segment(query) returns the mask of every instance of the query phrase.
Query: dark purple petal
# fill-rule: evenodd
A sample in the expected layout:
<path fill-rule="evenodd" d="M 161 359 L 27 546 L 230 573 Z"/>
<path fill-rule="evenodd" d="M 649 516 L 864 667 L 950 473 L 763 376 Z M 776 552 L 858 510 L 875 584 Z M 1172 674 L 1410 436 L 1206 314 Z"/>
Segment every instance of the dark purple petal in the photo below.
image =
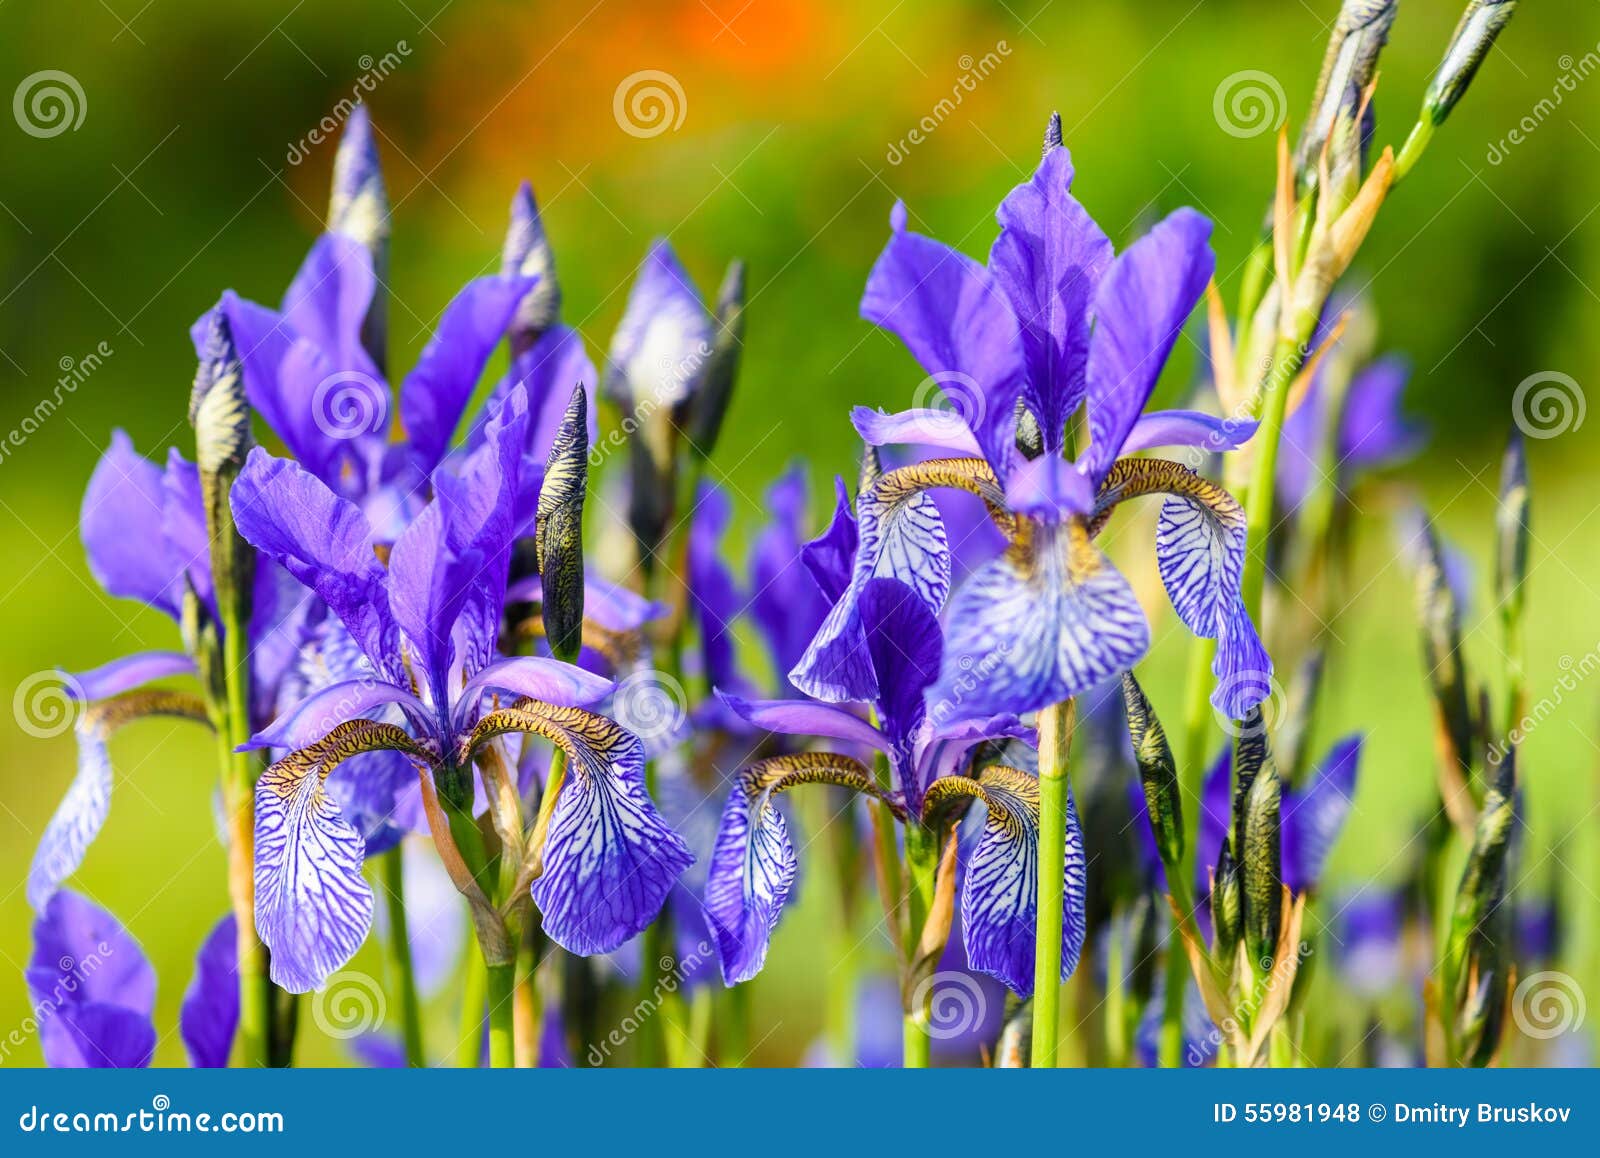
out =
<path fill-rule="evenodd" d="M 671 407 L 685 399 L 697 384 L 699 373 L 711 353 L 712 337 L 711 321 L 700 296 L 666 239 L 655 240 L 641 265 L 608 352 L 607 394 L 620 404 L 634 408 L 646 402 L 652 407 Z"/>
<path fill-rule="evenodd" d="M 1404 971 L 1404 948 L 1405 904 L 1401 894 L 1381 889 L 1367 889 L 1351 897 L 1342 898 L 1334 911 L 1338 932 L 1333 940 L 1340 977 L 1357 995 L 1371 998 L 1385 995 L 1400 982 Z"/>
<path fill-rule="evenodd" d="M 437 329 L 400 389 L 400 412 L 419 470 L 431 470 L 444 456 L 467 403 L 492 352 L 504 334 L 518 303 L 535 282 L 530 278 L 491 276 L 474 280 L 461 290 L 446 308 Z"/>
<path fill-rule="evenodd" d="M 1230 719 L 1242 720 L 1250 709 L 1270 696 L 1273 664 L 1241 599 L 1235 597 L 1228 611 L 1224 613 L 1217 635 L 1217 648 L 1212 667 L 1216 683 L 1210 701 Z"/>
<path fill-rule="evenodd" d="M 1210 873 L 1217 865 L 1223 840 L 1228 836 L 1231 822 L 1231 776 L 1232 746 L 1224 745 L 1206 775 L 1203 785 L 1198 826 L 1196 869 L 1198 891 L 1203 897 L 1210 894 Z"/>
<path fill-rule="evenodd" d="M 1149 648 L 1149 625 L 1125 577 L 1073 527 L 1041 524 L 1027 552 L 1010 551 L 976 571 L 955 593 L 946 616 L 946 645 L 939 681 L 928 693 L 930 714 L 937 722 L 1033 711 L 1088 690 L 1100 681 L 1130 668 Z"/>
<path fill-rule="evenodd" d="M 912 749 L 921 732 L 924 719 L 924 693 L 938 675 L 943 642 L 936 617 L 912 589 L 896 579 L 871 579 L 861 588 L 860 615 L 878 690 L 878 714 L 894 760 L 903 770 L 911 767 Z M 916 785 L 902 784 L 909 800 L 921 799 Z"/>
<path fill-rule="evenodd" d="M 1253 436 L 1259 424 L 1249 419 L 1216 417 L 1202 412 L 1185 410 L 1162 410 L 1144 414 L 1137 419 L 1123 445 L 1121 453 L 1125 456 L 1151 449 L 1170 447 L 1194 447 L 1209 453 L 1219 453 L 1237 448 Z"/>
<path fill-rule="evenodd" d="M 484 414 L 492 412 L 515 385 L 521 384 L 526 391 L 532 418 L 526 450 L 531 459 L 542 464 L 547 457 L 557 431 L 565 414 L 574 385 L 583 385 L 588 395 L 587 413 L 589 445 L 596 445 L 598 438 L 598 413 L 594 395 L 597 376 L 579 333 L 558 323 L 543 333 L 537 343 L 514 359 L 510 371 L 496 387 L 484 407 Z M 471 448 L 482 438 L 482 420 L 474 424 L 466 444 Z"/>
<path fill-rule="evenodd" d="M 237 923 L 231 914 L 222 919 L 204 941 L 197 957 L 195 971 L 181 1006 L 180 1030 L 192 1068 L 227 1068 L 239 1017 L 239 984 L 237 970 Z"/>
<path fill-rule="evenodd" d="M 978 845 L 968 858 L 962 889 L 961 916 L 969 967 L 997 977 L 1021 997 L 1033 994 L 1038 890 L 1039 792 L 1036 778 L 1014 769 L 993 769 L 981 779 L 989 813 Z M 1086 931 L 1086 860 L 1074 802 L 1069 792 L 1067 808 L 1064 913 L 1062 937 L 1061 979 L 1065 980 L 1075 970 Z"/>
<path fill-rule="evenodd" d="M 299 582 L 316 592 L 342 622 L 378 671 L 395 678 L 402 677 L 384 567 L 378 562 L 368 521 L 355 505 L 336 496 L 321 482 L 290 460 L 277 459 L 256 447 L 234 485 L 230 496 L 236 524 L 242 536 L 264 554 L 283 565 Z"/>
<path fill-rule="evenodd" d="M 876 699 L 877 687 L 859 613 L 860 593 L 869 580 L 878 577 L 897 579 L 909 586 L 933 613 L 940 610 L 950 589 L 952 566 L 946 530 L 933 497 L 926 490 L 887 503 L 870 487 L 858 498 L 859 538 L 850 585 L 829 613 L 798 664 L 788 673 L 791 683 L 807 695 L 829 702 L 868 701 Z"/>
<path fill-rule="evenodd" d="M 837 739 L 882 751 L 889 751 L 889 739 L 869 722 L 847 708 L 831 704 L 792 699 L 751 701 L 719 691 L 717 698 L 740 718 L 760 729 L 779 734 L 811 738 Z"/>
<path fill-rule="evenodd" d="M 184 653 L 155 651 L 135 653 L 86 672 L 64 675 L 63 680 L 68 694 L 81 701 L 91 702 L 111 697 L 156 680 L 179 675 L 193 674 L 196 669 L 193 659 Z"/>
<path fill-rule="evenodd" d="M 991 250 L 988 267 L 1016 313 L 1027 362 L 1026 404 L 1040 424 L 1047 454 L 1060 454 L 1067 422 L 1084 397 L 1090 334 L 1090 306 L 1095 290 L 1112 260 L 1112 245 L 1087 212 L 1069 193 L 1074 171 L 1066 148 L 1058 147 L 1047 151 L 1032 179 L 1014 188 L 996 214 L 1002 229 Z"/>
<path fill-rule="evenodd" d="M 169 450 L 163 482 L 162 534 L 181 577 L 185 573 L 196 594 L 213 615 L 217 615 L 210 566 L 210 548 L 203 493 L 198 468 L 174 448 Z"/>
<path fill-rule="evenodd" d="M 162 470 L 135 452 L 126 433 L 114 430 L 111 445 L 99 461 L 91 477 L 81 508 L 80 531 L 91 573 L 110 595 L 139 600 L 177 617 L 181 612 L 183 564 L 168 549 L 161 529 L 164 495 Z"/>
<path fill-rule="evenodd" d="M 1295 893 L 1311 890 L 1318 885 L 1328 856 L 1352 808 L 1362 742 L 1361 735 L 1351 735 L 1335 743 L 1304 787 L 1285 793 L 1282 812 L 1282 859 L 1284 882 Z"/>
<path fill-rule="evenodd" d="M 858 526 L 852 510 L 848 489 L 843 479 L 836 477 L 836 509 L 830 525 L 822 534 L 804 545 L 800 557 L 825 598 L 829 603 L 837 602 L 849 585 L 858 545 Z"/>
<path fill-rule="evenodd" d="M 898 203 L 891 218 L 893 235 L 870 273 L 860 308 L 863 318 L 896 334 L 927 373 L 936 381 L 952 409 L 967 421 L 997 476 L 1004 481 L 1011 461 L 1015 403 L 1023 389 L 1025 376 L 1023 346 L 1015 315 L 992 274 L 973 259 L 938 242 L 905 230 L 905 207 Z"/>
<path fill-rule="evenodd" d="M 1100 479 L 1119 455 L 1136 420 L 1142 412 L 1178 336 L 1211 277 L 1215 259 L 1209 244 L 1211 223 L 1190 208 L 1176 210 L 1116 258 L 1096 290 L 1094 331 L 1089 345 L 1088 390 L 1091 442 L 1083 461 L 1090 477 Z"/>
<path fill-rule="evenodd" d="M 553 812 L 544 849 L 544 873 L 532 886 L 532 895 L 542 914 L 544 931 L 560 946 L 580 956 L 612 952 L 649 925 L 658 914 L 672 886 L 694 859 L 681 838 L 667 825 L 648 795 L 644 779 L 645 756 L 642 741 L 607 719 L 564 708 L 554 718 L 562 725 L 569 761 L 568 773 Z"/>

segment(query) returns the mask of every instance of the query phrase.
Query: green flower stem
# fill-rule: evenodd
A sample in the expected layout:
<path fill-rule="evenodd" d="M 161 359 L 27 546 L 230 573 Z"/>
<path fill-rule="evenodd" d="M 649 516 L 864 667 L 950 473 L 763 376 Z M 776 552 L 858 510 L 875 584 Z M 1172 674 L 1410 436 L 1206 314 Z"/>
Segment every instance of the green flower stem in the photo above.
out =
<path fill-rule="evenodd" d="M 1241 593 L 1246 609 L 1256 623 L 1260 625 L 1265 584 L 1267 541 L 1271 531 L 1275 499 L 1276 467 L 1290 386 L 1304 361 L 1316 318 L 1314 311 L 1305 311 L 1297 320 L 1294 334 L 1280 336 L 1275 347 L 1272 367 L 1266 380 L 1260 428 L 1253 440 L 1255 451 L 1252 474 L 1245 498 L 1248 546 L 1241 584 Z"/>
<path fill-rule="evenodd" d="M 905 826 L 905 849 L 908 884 L 906 895 L 907 919 L 904 932 L 904 956 L 908 970 L 916 969 L 923 929 L 933 908 L 940 855 L 938 835 L 917 820 L 909 820 Z M 915 1008 L 905 1009 L 903 1031 L 904 1045 L 903 1064 L 905 1068 L 926 1068 L 929 1064 L 931 1049 L 928 1002 L 932 993 L 922 992 L 920 999 L 907 994 L 907 1001 L 915 1001 Z M 908 974 L 908 980 L 915 983 L 910 988 L 922 991 L 921 977 Z"/>
<path fill-rule="evenodd" d="M 491 1068 L 511 1068 L 515 1065 L 514 1042 L 514 1007 L 515 961 L 486 966 L 486 995 L 488 1006 L 489 1044 L 489 1063 Z"/>
<path fill-rule="evenodd" d="M 1040 802 L 1032 1055 L 1032 1068 L 1052 1068 L 1056 1065 L 1060 1011 L 1060 977 L 1064 911 L 1064 885 L 1069 754 L 1075 719 L 1075 703 L 1069 699 L 1041 710 L 1039 714 Z"/>
<path fill-rule="evenodd" d="M 1413 126 L 1396 158 L 1392 184 L 1398 184 L 1409 173 L 1426 149 L 1434 133 L 1436 126 L 1430 116 L 1424 115 Z"/>
<path fill-rule="evenodd" d="M 393 971 L 392 983 L 399 987 L 403 1037 L 408 1067 L 421 1067 L 426 1064 L 423 1040 L 419 998 L 417 992 L 405 901 L 402 849 L 398 845 L 379 857 L 388 916 L 389 932 L 388 954 Z"/>
<path fill-rule="evenodd" d="M 481 951 L 474 942 L 468 956 L 462 988 L 462 1005 L 454 1061 L 456 1068 L 477 1068 L 480 1061 L 488 983 L 487 969 Z"/>
<path fill-rule="evenodd" d="M 715 1033 L 717 1041 L 718 1063 L 721 1068 L 743 1068 L 747 1063 L 750 1050 L 749 1031 L 751 1016 L 751 996 L 749 983 L 740 983 L 722 991 L 716 1019 Z"/>

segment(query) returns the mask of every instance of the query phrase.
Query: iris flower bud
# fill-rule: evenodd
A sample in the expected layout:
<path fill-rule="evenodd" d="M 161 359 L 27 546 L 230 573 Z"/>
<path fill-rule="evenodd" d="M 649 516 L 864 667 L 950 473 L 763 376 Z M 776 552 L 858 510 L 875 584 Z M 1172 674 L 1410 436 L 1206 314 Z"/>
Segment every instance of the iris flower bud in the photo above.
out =
<path fill-rule="evenodd" d="M 553 253 L 530 184 L 522 182 L 512 200 L 509 223 L 502 253 L 502 273 L 507 276 L 537 276 L 539 280 L 519 304 L 509 328 L 509 338 L 514 354 L 520 354 L 533 346 L 542 334 L 560 319 L 561 295 Z"/>
<path fill-rule="evenodd" d="M 1522 586 L 1526 577 L 1529 545 L 1529 491 L 1525 445 L 1521 432 L 1514 429 L 1503 460 L 1497 513 L 1498 545 L 1496 564 L 1496 590 L 1502 614 L 1509 628 L 1514 630 L 1520 620 L 1524 601 Z"/>
<path fill-rule="evenodd" d="M 691 454 L 708 459 L 713 451 L 735 386 L 742 350 L 744 327 L 743 313 L 746 291 L 744 262 L 736 260 L 729 264 L 719 291 L 715 311 L 715 325 L 712 346 L 698 389 L 686 400 L 690 409 L 688 432 Z"/>
<path fill-rule="evenodd" d="M 379 160 L 374 130 L 365 104 L 358 104 L 347 120 L 334 161 L 332 185 L 327 221 L 328 232 L 343 234 L 361 243 L 370 252 L 377 286 L 362 326 L 362 343 L 381 373 L 386 371 L 387 318 L 386 295 L 390 230 L 390 209 Z"/>
<path fill-rule="evenodd" d="M 1231 841 L 1225 837 L 1220 847 L 1218 861 L 1213 871 L 1211 894 L 1211 908 L 1214 955 L 1231 974 L 1242 930 L 1242 903 L 1238 867 L 1232 853 Z"/>
<path fill-rule="evenodd" d="M 1246 721 L 1246 733 L 1236 746 L 1234 762 L 1239 781 L 1235 797 L 1235 839 L 1239 852 L 1242 931 L 1253 968 L 1267 973 L 1276 957 L 1282 917 L 1281 810 L 1282 783 L 1267 745 L 1257 706 Z"/>
<path fill-rule="evenodd" d="M 575 388 L 550 451 L 536 509 L 535 541 L 542 591 L 542 613 L 547 640 L 555 657 L 570 662 L 576 659 L 581 646 L 584 605 L 582 518 L 586 489 L 588 448 L 587 429 L 587 396 L 581 384 Z"/>
<path fill-rule="evenodd" d="M 1424 95 L 1423 116 L 1435 125 L 1443 123 L 1466 91 L 1497 37 L 1513 16 L 1518 0 L 1471 0 L 1464 11 L 1438 69 Z"/>
<path fill-rule="evenodd" d="M 1127 712 L 1129 733 L 1143 786 L 1149 819 L 1159 854 L 1169 870 L 1175 870 L 1182 860 L 1184 846 L 1184 835 L 1181 800 L 1174 758 L 1163 728 L 1146 696 L 1130 670 L 1123 675 L 1123 691 Z"/>
<path fill-rule="evenodd" d="M 1421 620 L 1424 657 L 1438 714 L 1442 743 L 1447 744 L 1457 769 L 1464 778 L 1471 773 L 1476 725 L 1461 647 L 1460 610 L 1446 571 L 1443 550 L 1430 520 L 1425 514 L 1420 516 L 1420 559 L 1417 577 L 1418 612 Z"/>
<path fill-rule="evenodd" d="M 207 315 L 205 340 L 190 398 L 189 419 L 196 432 L 197 464 L 202 475 L 215 477 L 224 473 L 234 474 L 242 467 L 251 443 L 249 406 L 246 398 L 242 368 L 226 314 L 219 305 Z"/>
<path fill-rule="evenodd" d="M 1335 188 L 1353 189 L 1359 184 L 1365 144 L 1372 130 L 1370 111 L 1363 124 L 1357 121 L 1398 7 L 1398 0 L 1345 0 L 1333 28 L 1311 106 L 1295 155 L 1295 169 L 1303 190 L 1316 187 L 1319 162 L 1325 145 L 1329 151 L 1329 169 Z"/>

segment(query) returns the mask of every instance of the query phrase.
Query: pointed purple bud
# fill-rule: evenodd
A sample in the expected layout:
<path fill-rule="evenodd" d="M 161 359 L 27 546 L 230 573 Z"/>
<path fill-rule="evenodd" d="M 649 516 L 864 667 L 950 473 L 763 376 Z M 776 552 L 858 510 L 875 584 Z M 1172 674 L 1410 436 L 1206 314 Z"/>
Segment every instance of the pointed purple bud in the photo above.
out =
<path fill-rule="evenodd" d="M 375 134 L 366 105 L 358 103 L 348 118 L 335 157 L 327 224 L 328 231 L 350 237 L 368 249 L 378 285 L 362 327 L 362 343 L 381 373 L 386 371 L 387 318 L 386 293 L 390 228 L 390 208 L 380 165 Z"/>
<path fill-rule="evenodd" d="M 1060 113 L 1054 110 L 1050 115 L 1044 135 L 1042 153 L 1046 157 L 1055 149 L 1063 146 L 1063 134 Z"/>
<path fill-rule="evenodd" d="M 189 419 L 196 432 L 197 463 L 202 475 L 215 476 L 224 471 L 236 471 L 241 468 L 250 445 L 250 411 L 246 399 L 243 372 L 226 313 L 220 305 L 211 310 L 205 319 L 205 336 L 190 398 Z"/>

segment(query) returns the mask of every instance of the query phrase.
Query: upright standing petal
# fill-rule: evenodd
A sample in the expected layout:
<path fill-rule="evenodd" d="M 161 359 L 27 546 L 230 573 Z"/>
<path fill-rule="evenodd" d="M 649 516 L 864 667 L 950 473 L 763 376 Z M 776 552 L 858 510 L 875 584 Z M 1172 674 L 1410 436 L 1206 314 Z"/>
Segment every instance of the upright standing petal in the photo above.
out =
<path fill-rule="evenodd" d="M 95 466 L 80 511 L 80 532 L 92 574 L 110 595 L 139 600 L 177 617 L 181 606 L 183 562 L 172 557 L 162 533 L 163 475 L 159 467 L 136 453 L 126 433 L 114 430 L 111 445 Z"/>
<path fill-rule="evenodd" d="M 1089 475 L 1098 480 L 1111 467 L 1144 407 L 1187 319 L 1211 278 L 1215 261 L 1209 242 L 1211 223 L 1190 208 L 1176 210 L 1116 258 L 1098 286 L 1095 298 L 1095 324 L 1090 342 L 1087 384 L 1091 445 L 1080 459 Z"/>
<path fill-rule="evenodd" d="M 997 211 L 1002 229 L 990 252 L 989 267 L 1018 319 L 1027 360 L 1027 384 L 1022 397 L 1041 427 L 1046 454 L 1058 455 L 1063 450 L 1066 424 L 1084 397 L 1090 335 L 1090 306 L 1096 288 L 1112 260 L 1112 244 L 1070 192 L 1073 170 L 1067 149 L 1058 146 L 1047 150 L 1033 178 L 1013 189 Z"/>
<path fill-rule="evenodd" d="M 667 241 L 659 239 L 653 243 L 640 268 L 608 353 L 605 392 L 621 405 L 646 414 L 662 408 L 669 410 L 689 396 L 712 349 L 712 324 L 699 293 Z"/>
<path fill-rule="evenodd" d="M 1023 344 L 1016 316 L 994 277 L 981 264 L 937 241 L 905 230 L 905 206 L 898 204 L 891 219 L 893 234 L 870 274 L 861 305 L 862 317 L 897 334 L 925 371 L 938 383 L 951 407 L 967 421 L 998 479 L 1005 480 L 1011 459 L 1015 404 L 1023 389 L 1025 377 Z"/>
<path fill-rule="evenodd" d="M 1328 856 L 1352 808 L 1362 744 L 1361 735 L 1353 735 L 1336 742 L 1305 787 L 1284 792 L 1282 849 L 1284 883 L 1297 894 L 1318 886 Z"/>

